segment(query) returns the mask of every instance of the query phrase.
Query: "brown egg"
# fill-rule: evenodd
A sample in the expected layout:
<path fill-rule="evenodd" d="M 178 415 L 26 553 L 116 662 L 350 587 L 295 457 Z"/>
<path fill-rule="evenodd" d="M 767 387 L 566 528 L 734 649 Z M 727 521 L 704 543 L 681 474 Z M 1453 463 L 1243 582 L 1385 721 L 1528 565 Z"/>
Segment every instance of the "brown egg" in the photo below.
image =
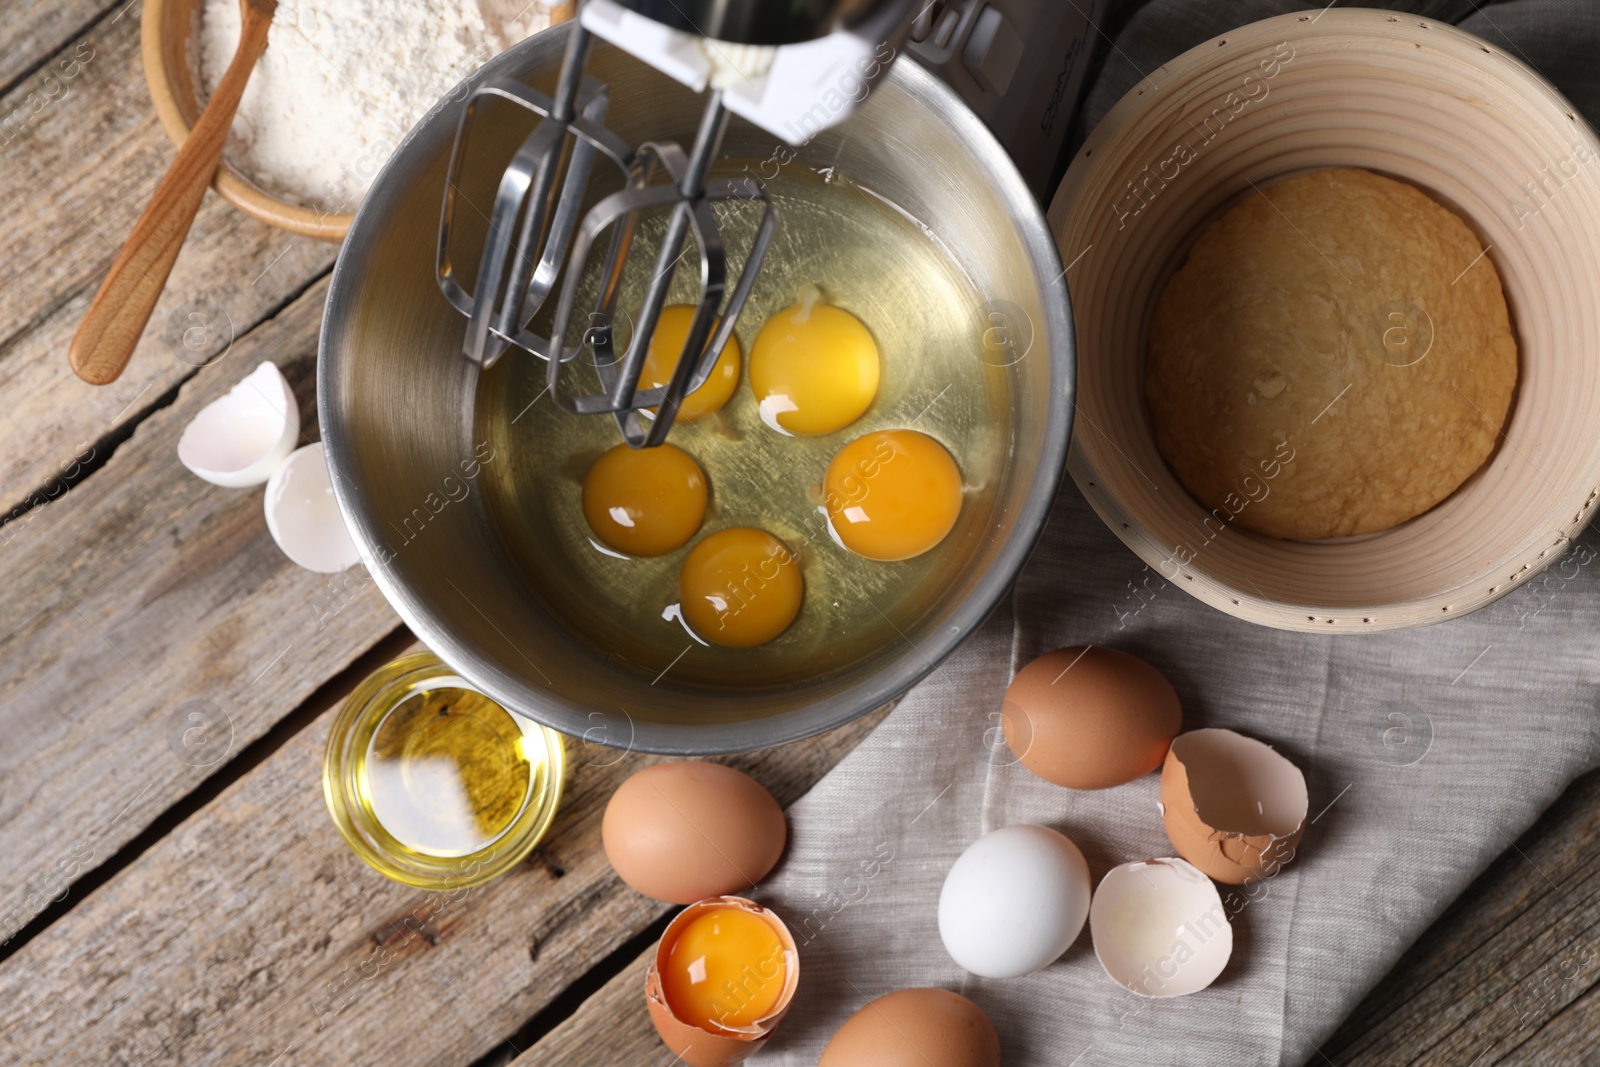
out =
<path fill-rule="evenodd" d="M 1294 764 L 1262 742 L 1226 729 L 1204 729 L 1187 732 L 1173 741 L 1161 774 L 1160 798 L 1164 826 L 1177 854 L 1214 880 L 1238 886 L 1271 876 L 1292 859 L 1305 827 L 1310 804 L 1304 776 Z"/>
<path fill-rule="evenodd" d="M 789 1008 L 799 981 L 799 954 L 791 934 L 776 914 L 750 901 L 735 897 L 720 897 L 694 902 L 671 921 L 663 934 L 646 977 L 646 1001 L 649 1016 L 664 1044 L 688 1067 L 730 1067 L 747 1059 L 768 1039 Z M 668 999 L 662 972 L 670 966 L 671 952 L 684 929 L 709 910 L 735 907 L 769 925 L 782 950 L 781 972 L 772 979 L 781 983 L 771 1010 L 742 1028 L 709 1030 L 680 1017 Z M 747 971 L 743 984 L 746 991 L 760 976 L 750 977 Z"/>
<path fill-rule="evenodd" d="M 1160 672 L 1140 659 L 1113 649 L 1093 645 L 1064 648 L 1039 657 L 1017 673 L 1004 697 L 1002 723 L 1006 741 L 1024 767 L 1050 782 L 1075 789 L 1103 789 L 1130 782 L 1158 768 L 1181 727 L 1181 711 L 1176 691 Z"/>
<path fill-rule="evenodd" d="M 1000 1067 L 1000 1042 L 993 1024 L 976 1004 L 958 994 L 937 988 L 918 988 L 892 992 L 869 1003 L 843 1024 L 824 1049 L 817 1067 Z"/>
<path fill-rule="evenodd" d="M 716 763 L 689 761 L 658 764 L 635 773 L 618 788 L 607 805 L 602 824 L 603 847 L 610 863 L 627 884 L 647 896 L 670 903 L 687 904 L 709 897 L 746 891 L 769 873 L 784 849 L 787 831 L 783 811 L 768 791 L 744 773 Z"/>

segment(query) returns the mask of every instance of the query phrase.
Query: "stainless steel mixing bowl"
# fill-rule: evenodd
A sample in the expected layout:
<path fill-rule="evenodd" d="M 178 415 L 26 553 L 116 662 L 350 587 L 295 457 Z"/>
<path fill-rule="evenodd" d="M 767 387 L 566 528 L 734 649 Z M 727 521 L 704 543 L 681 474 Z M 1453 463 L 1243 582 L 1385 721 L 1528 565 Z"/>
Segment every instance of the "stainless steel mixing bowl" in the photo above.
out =
<path fill-rule="evenodd" d="M 1068 298 L 1056 247 L 1041 212 L 1001 147 L 952 90 L 903 56 L 856 116 L 808 142 L 791 165 L 835 168 L 937 227 L 938 236 L 985 299 L 973 312 L 973 359 L 1007 355 L 1009 453 L 991 492 L 993 520 L 942 579 L 943 589 L 915 627 L 886 643 L 854 668 L 783 687 L 722 689 L 650 679 L 620 668 L 568 630 L 515 565 L 472 482 L 472 403 L 479 372 L 460 356 L 465 321 L 440 295 L 433 276 L 442 183 L 462 102 L 476 79 L 511 76 L 550 92 L 561 58 L 566 26 L 528 39 L 489 63 L 430 112 L 400 145 L 363 201 L 334 270 L 320 341 L 319 402 L 322 434 L 338 501 L 369 570 L 396 611 L 433 651 L 506 707 L 587 741 L 666 753 L 721 753 L 778 744 L 838 726 L 899 696 L 953 650 L 989 613 L 1019 571 L 1047 516 L 1063 471 L 1073 412 L 1074 350 Z M 588 71 L 611 87 L 610 126 L 632 143 L 660 137 L 690 142 L 703 102 L 683 87 L 612 48 L 598 45 Z M 466 202 L 486 207 L 505 161 L 527 130 L 526 122 L 480 129 L 462 186 Z M 774 138 L 735 119 L 724 143 L 725 156 L 764 159 L 774 150 Z"/>

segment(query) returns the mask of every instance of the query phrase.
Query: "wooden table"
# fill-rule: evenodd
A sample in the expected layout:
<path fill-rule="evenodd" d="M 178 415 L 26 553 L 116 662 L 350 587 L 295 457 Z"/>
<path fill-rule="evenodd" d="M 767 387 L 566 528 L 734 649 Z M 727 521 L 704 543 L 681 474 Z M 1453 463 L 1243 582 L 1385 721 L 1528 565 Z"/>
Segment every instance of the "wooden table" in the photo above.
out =
<path fill-rule="evenodd" d="M 364 674 L 415 644 L 362 571 L 327 578 L 291 566 L 266 534 L 259 491 L 217 489 L 187 474 L 174 457 L 184 423 L 266 357 L 280 364 L 301 398 L 308 441 L 316 435 L 313 386 L 317 328 L 335 249 L 265 227 L 209 195 L 127 375 L 95 390 L 72 378 L 65 356 L 71 334 L 172 151 L 153 114 L 139 67 L 138 0 L 9 0 L 0 28 L 0 488 L 0 737 L 0 1061 L 9 1064 L 670 1064 L 642 1012 L 642 966 L 668 910 L 621 886 L 598 849 L 599 812 L 613 787 L 648 758 L 579 747 L 565 803 L 547 844 L 518 871 L 430 911 L 426 895 L 376 876 L 346 850 L 324 810 L 318 771 L 331 710 Z M 1448 912 L 1323 1051 L 1329 1063 L 1597 1063 L 1600 961 L 1571 953 L 1600 919 L 1600 777 L 1581 781 Z M 788 805 L 871 730 L 872 718 L 827 736 L 730 760 L 758 775 Z M 194 707 L 208 708 L 211 725 L 182 743 Z"/>

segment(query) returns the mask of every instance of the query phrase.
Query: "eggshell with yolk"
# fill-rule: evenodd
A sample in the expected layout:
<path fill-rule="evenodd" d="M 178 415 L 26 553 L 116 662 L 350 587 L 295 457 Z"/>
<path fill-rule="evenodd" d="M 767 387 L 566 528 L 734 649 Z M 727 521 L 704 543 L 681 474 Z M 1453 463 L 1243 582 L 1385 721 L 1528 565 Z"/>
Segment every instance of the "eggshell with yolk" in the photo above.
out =
<path fill-rule="evenodd" d="M 646 998 L 648 1015 L 663 1042 L 687 1067 L 730 1067 L 745 1060 L 764 1044 L 787 1012 L 799 982 L 799 958 L 797 948 L 787 927 L 776 914 L 750 901 L 738 897 L 722 896 L 695 902 L 678 914 L 663 933 L 646 976 Z M 772 1012 L 743 1030 L 713 1033 L 677 1018 L 664 993 L 661 971 L 679 932 L 704 909 L 728 906 L 743 908 L 772 925 L 784 947 L 784 989 Z"/>

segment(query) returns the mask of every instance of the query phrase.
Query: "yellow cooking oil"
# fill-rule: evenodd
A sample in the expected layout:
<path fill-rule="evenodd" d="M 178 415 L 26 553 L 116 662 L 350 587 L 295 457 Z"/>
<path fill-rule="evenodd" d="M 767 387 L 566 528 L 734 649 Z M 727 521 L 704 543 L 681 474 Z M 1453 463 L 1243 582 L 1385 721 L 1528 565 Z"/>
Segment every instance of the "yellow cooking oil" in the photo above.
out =
<path fill-rule="evenodd" d="M 336 825 L 358 856 L 381 873 L 407 884 L 437 888 L 479 884 L 521 862 L 543 837 L 557 808 L 564 778 L 565 756 L 562 738 L 554 731 L 509 712 L 468 683 L 430 652 L 418 652 L 389 663 L 367 678 L 345 702 L 331 730 L 324 761 L 324 793 Z"/>
<path fill-rule="evenodd" d="M 1007 519 L 997 502 L 1013 440 L 1014 378 L 986 336 L 994 331 L 992 306 L 942 239 L 938 228 L 838 170 L 814 172 L 793 161 L 764 184 L 779 216 L 779 227 L 735 332 L 742 360 L 738 385 L 724 408 L 694 421 L 676 421 L 667 439 L 694 457 L 709 483 L 709 509 L 699 533 L 675 552 L 631 559 L 600 544 L 583 515 L 584 474 L 621 437 L 612 417 L 569 415 L 546 392 L 546 362 L 513 348 L 479 382 L 473 432 L 501 457 L 483 469 L 484 502 L 503 543 L 527 580 L 528 588 L 614 666 L 660 685 L 728 688 L 813 681 L 846 670 L 900 642 L 939 606 L 956 576 Z M 862 434 L 908 428 L 933 436 L 956 458 L 964 497 L 957 524 L 937 547 L 912 559 L 888 563 L 854 555 L 833 540 L 821 509 L 823 476 L 833 455 Z M 814 292 L 861 321 L 877 345 L 881 369 L 876 394 L 864 414 L 842 429 L 813 436 L 785 436 L 764 423 L 748 377 L 751 347 L 765 321 Z M 683 620 L 677 582 L 687 553 L 710 532 L 741 526 L 763 529 L 786 544 L 800 563 L 805 588 L 798 616 L 778 637 L 752 647 L 729 648 L 699 640 Z M 665 216 L 643 219 L 621 287 L 613 340 L 619 353 L 631 342 L 632 320 L 652 271 Z M 761 216 L 757 204 L 740 200 L 716 206 L 734 282 Z M 697 252 L 690 248 L 672 278 L 668 304 L 690 303 L 698 298 Z M 595 256 L 581 286 L 567 343 L 580 345 L 599 278 Z M 563 389 L 590 392 L 598 388 L 591 345 L 563 368 Z M 550 328 L 552 298 L 534 321 L 535 330 Z M 740 173 L 737 159 L 718 168 Z"/>

